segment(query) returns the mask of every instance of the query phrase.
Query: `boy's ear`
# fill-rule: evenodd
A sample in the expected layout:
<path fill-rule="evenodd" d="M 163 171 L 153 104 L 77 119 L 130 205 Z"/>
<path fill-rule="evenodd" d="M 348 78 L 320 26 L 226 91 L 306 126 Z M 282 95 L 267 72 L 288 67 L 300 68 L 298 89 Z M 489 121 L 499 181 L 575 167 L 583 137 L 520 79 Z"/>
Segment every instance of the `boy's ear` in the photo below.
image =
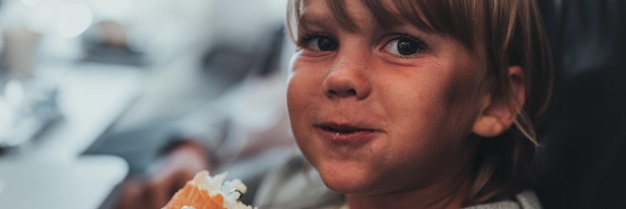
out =
<path fill-rule="evenodd" d="M 481 111 L 476 120 L 473 127 L 473 131 L 476 135 L 481 136 L 486 138 L 498 136 L 510 128 L 521 111 L 522 108 L 525 101 L 525 79 L 523 69 L 519 66 L 511 66 L 508 70 L 508 75 L 511 91 L 513 97 L 497 97 L 492 93 L 485 94 L 483 99 L 482 97 Z M 518 101 L 506 101 L 509 99 L 515 99 Z M 509 106 L 514 103 L 513 107 Z"/>

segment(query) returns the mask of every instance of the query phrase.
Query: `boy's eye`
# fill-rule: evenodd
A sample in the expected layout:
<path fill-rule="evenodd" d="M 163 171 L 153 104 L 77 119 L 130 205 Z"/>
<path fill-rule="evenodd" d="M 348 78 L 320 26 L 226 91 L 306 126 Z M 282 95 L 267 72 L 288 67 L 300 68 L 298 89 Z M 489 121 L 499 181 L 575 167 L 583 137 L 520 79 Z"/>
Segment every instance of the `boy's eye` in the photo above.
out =
<path fill-rule="evenodd" d="M 404 57 L 419 53 L 425 50 L 426 48 L 425 44 L 421 41 L 415 38 L 405 35 L 401 35 L 395 38 L 388 42 L 384 50 L 394 55 Z"/>
<path fill-rule="evenodd" d="M 325 36 L 316 36 L 312 37 L 306 38 L 304 40 L 307 47 L 309 49 L 316 51 L 332 51 L 337 49 L 338 47 L 338 43 L 329 37 Z"/>

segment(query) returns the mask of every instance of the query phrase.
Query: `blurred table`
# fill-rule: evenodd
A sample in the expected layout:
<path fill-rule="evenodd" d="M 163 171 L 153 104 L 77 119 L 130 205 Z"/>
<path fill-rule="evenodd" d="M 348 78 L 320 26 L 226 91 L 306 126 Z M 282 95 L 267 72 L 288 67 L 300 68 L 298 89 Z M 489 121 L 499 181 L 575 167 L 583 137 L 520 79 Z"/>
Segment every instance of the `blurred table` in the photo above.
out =
<path fill-rule="evenodd" d="M 58 164 L 45 162 L 13 160 L 15 161 L 0 160 L 0 196 L 0 209 L 33 209 L 52 208 L 75 209 L 99 209 L 114 187 L 121 182 L 127 173 L 126 162 L 120 158 L 109 156 L 85 156 L 78 159 L 71 164 Z"/>
<path fill-rule="evenodd" d="M 136 67 L 93 63 L 70 63 L 64 64 L 40 65 L 37 70 L 38 75 L 59 85 L 59 104 L 63 117 L 37 138 L 0 156 L 0 208 L 13 209 L 59 208 L 70 209 L 96 209 L 101 205 L 111 191 L 121 182 L 128 172 L 127 164 L 119 158 L 110 156 L 81 156 L 82 152 L 94 142 L 132 102 L 142 91 L 144 72 Z"/>

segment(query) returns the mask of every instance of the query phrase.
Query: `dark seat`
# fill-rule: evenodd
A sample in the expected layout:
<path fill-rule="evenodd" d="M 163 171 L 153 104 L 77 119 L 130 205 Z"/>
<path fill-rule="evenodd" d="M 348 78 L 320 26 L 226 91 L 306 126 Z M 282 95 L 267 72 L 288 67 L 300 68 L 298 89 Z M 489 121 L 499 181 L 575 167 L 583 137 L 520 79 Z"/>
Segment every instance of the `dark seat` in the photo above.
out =
<path fill-rule="evenodd" d="M 556 208 L 626 208 L 626 131 L 626 70 L 622 62 L 626 61 L 626 1 L 618 0 L 563 0 L 559 7 L 553 0 L 545 1 L 540 0 L 552 46 L 555 65 L 555 94 L 548 121 L 544 129 L 540 131 L 541 146 L 539 154 L 539 176 L 537 184 L 537 192 L 545 208 L 549 209 Z"/>

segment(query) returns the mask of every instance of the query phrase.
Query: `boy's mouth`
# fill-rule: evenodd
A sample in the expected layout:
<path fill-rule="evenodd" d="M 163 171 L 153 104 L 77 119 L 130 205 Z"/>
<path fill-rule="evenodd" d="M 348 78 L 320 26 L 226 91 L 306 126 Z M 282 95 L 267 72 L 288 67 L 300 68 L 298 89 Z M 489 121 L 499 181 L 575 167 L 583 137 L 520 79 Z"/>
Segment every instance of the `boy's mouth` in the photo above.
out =
<path fill-rule="evenodd" d="M 323 130 L 330 132 L 334 132 L 342 134 L 348 134 L 360 131 L 364 130 L 363 129 L 351 128 L 346 128 L 328 127 L 319 127 Z"/>
<path fill-rule="evenodd" d="M 349 125 L 329 124 L 321 124 L 319 125 L 315 125 L 319 128 L 325 131 L 338 133 L 341 134 L 348 134 L 358 132 L 372 132 L 376 130 L 365 128 L 363 128 L 355 126 Z"/>
<path fill-rule="evenodd" d="M 378 134 L 383 132 L 382 130 L 374 129 L 367 126 L 350 124 L 332 123 L 325 123 L 315 124 L 314 126 L 319 130 L 322 137 L 330 142 L 342 144 L 361 144 L 372 139 L 376 138 Z"/>
<path fill-rule="evenodd" d="M 314 125 L 319 130 L 320 136 L 324 139 L 335 144 L 362 144 L 375 138 L 377 138 L 377 135 L 383 131 L 375 129 L 360 126 L 348 124 L 330 123 L 323 123 Z"/>

